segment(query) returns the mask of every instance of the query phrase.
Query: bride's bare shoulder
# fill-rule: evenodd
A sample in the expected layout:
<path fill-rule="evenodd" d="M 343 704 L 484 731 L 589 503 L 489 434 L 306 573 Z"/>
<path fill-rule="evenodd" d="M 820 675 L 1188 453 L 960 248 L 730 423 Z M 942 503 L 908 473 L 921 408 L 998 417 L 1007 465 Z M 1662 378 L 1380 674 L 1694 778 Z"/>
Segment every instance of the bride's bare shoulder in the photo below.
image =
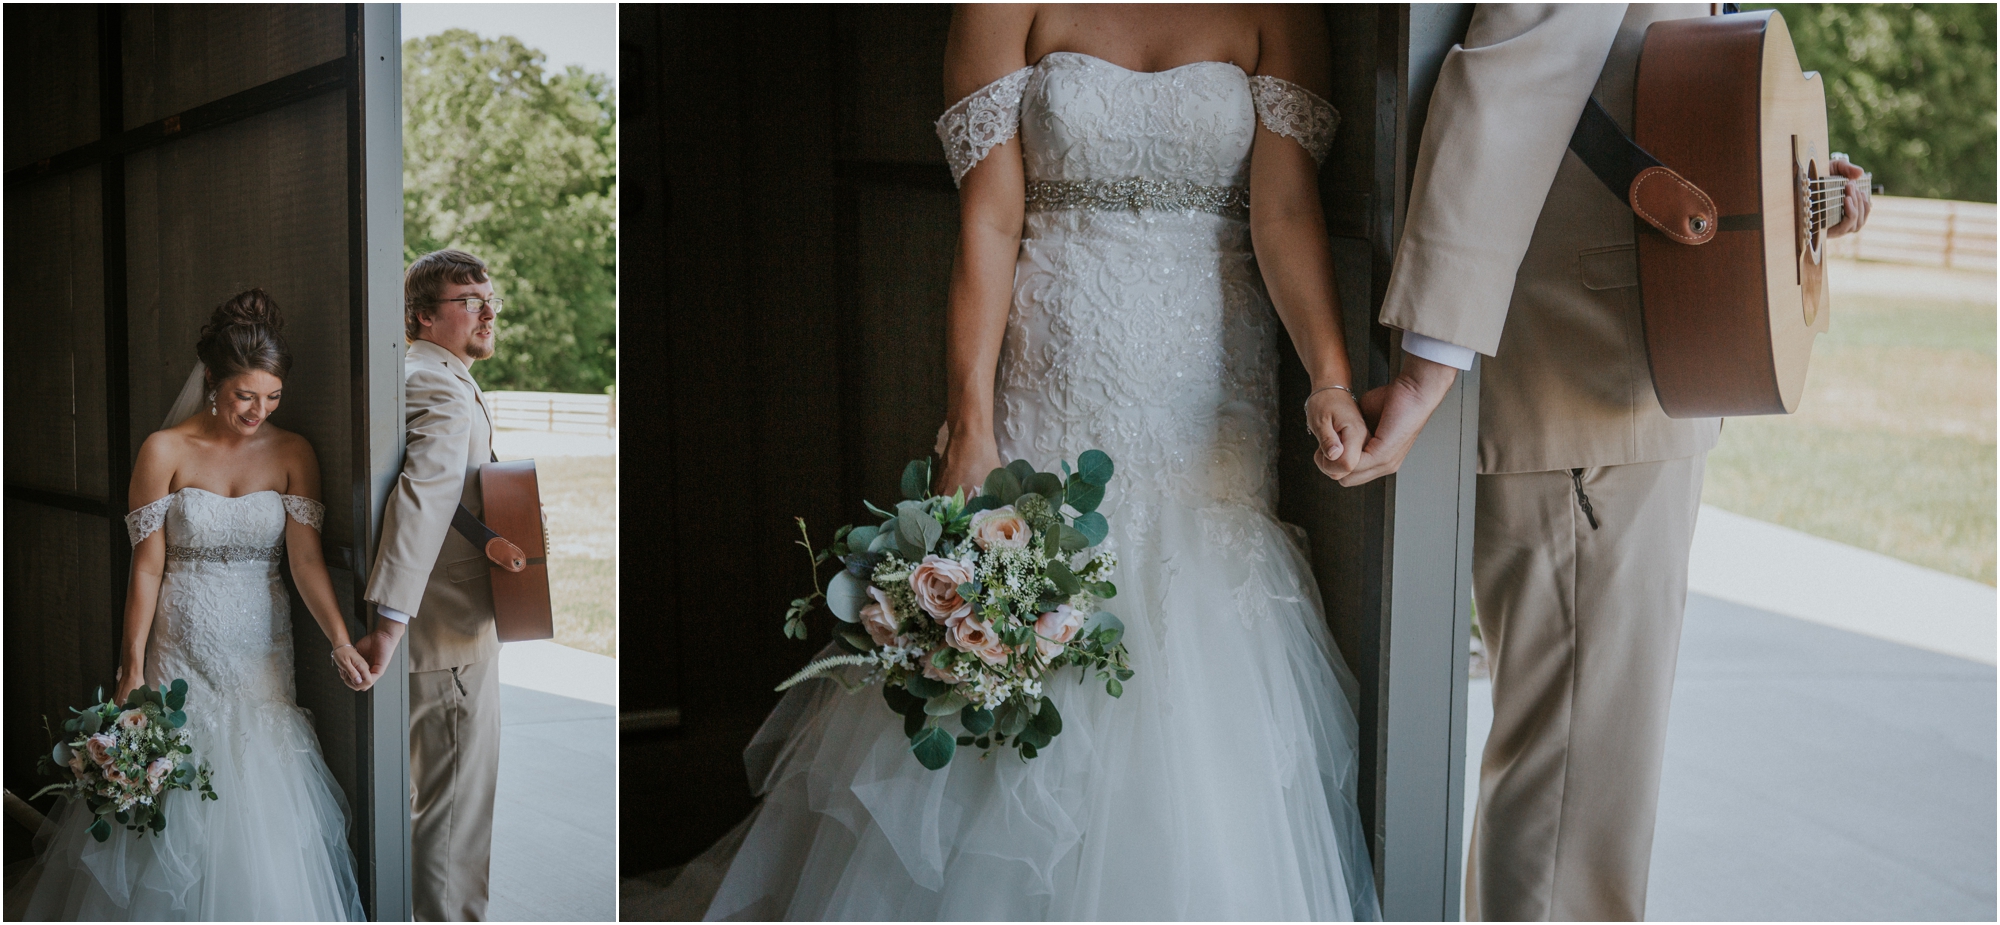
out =
<path fill-rule="evenodd" d="M 168 494 L 175 474 L 190 448 L 187 435 L 179 425 L 153 432 L 143 441 L 134 463 L 128 494 L 129 508 L 135 510 Z"/>
<path fill-rule="evenodd" d="M 1037 4 L 961 4 L 955 8 L 946 44 L 944 83 L 948 104 L 961 99 L 982 87 L 1027 65 L 1026 50 L 1028 35 L 1036 17 Z"/>

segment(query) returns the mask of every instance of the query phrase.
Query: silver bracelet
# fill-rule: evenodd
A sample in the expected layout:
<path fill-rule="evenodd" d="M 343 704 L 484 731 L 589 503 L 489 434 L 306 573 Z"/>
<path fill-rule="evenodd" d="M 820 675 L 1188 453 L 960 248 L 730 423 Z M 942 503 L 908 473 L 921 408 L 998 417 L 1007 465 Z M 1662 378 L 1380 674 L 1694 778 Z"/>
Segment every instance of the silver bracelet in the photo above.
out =
<path fill-rule="evenodd" d="M 334 659 L 333 655 L 342 648 L 356 648 L 352 643 L 334 647 L 329 653 L 330 662 L 338 666 L 338 662 Z"/>
<path fill-rule="evenodd" d="M 1348 393 L 1351 399 L 1358 400 L 1351 388 L 1341 385 L 1327 385 L 1319 388 L 1310 393 L 1303 407 L 1309 411 L 1310 402 L 1311 398 L 1321 392 L 1329 390 L 1338 390 Z"/>

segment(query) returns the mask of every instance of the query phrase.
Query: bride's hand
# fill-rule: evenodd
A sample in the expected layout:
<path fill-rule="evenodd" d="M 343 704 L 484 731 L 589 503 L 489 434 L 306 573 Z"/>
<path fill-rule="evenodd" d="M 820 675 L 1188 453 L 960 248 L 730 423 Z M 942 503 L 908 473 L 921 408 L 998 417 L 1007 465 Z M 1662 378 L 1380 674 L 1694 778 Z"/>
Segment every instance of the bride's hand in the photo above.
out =
<path fill-rule="evenodd" d="M 941 460 L 931 489 L 940 494 L 950 494 L 960 487 L 965 487 L 968 496 L 976 495 L 981 491 L 987 475 L 1004 465 L 998 454 L 996 443 L 989 434 L 982 440 L 979 435 L 951 436 L 947 430 L 941 430 L 937 450 Z"/>
<path fill-rule="evenodd" d="M 371 672 L 369 663 L 353 644 L 343 644 L 332 651 L 331 658 L 344 683 L 351 689 L 358 692 L 370 689 L 379 677 L 381 673 Z"/>
<path fill-rule="evenodd" d="M 123 705 L 130 692 L 137 688 L 145 685 L 143 674 L 143 666 L 126 666 L 120 668 L 117 677 L 115 695 L 113 703 Z"/>
<path fill-rule="evenodd" d="M 1319 444 L 1313 458 L 1317 467 L 1330 478 L 1337 481 L 1352 472 L 1358 463 L 1361 451 L 1368 435 L 1368 429 L 1355 396 L 1345 389 L 1326 387 L 1311 393 L 1306 405 L 1308 425 Z"/>

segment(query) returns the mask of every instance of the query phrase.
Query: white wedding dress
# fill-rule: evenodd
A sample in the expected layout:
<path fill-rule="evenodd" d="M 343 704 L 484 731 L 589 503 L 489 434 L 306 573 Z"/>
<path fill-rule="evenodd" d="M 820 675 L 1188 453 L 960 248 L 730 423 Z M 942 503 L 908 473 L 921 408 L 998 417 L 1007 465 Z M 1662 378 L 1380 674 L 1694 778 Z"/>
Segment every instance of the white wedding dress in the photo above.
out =
<path fill-rule="evenodd" d="M 1249 155 L 1258 121 L 1323 159 L 1338 118 L 1329 105 L 1294 85 L 1212 61 L 1146 74 L 1077 53 L 1053 53 L 951 107 L 938 126 L 957 177 L 1018 131 L 1026 169 L 1028 209 L 998 377 L 996 424 L 1001 455 L 1048 470 L 1095 447 L 1117 464 L 1104 506 L 1119 564 L 1111 610 L 1123 618 L 1134 676 L 1115 700 L 1097 682 L 1048 684 L 1064 719 L 1062 734 L 1033 761 L 966 748 L 942 771 L 924 770 L 876 687 L 849 696 L 829 680 L 800 686 L 785 698 L 745 754 L 762 806 L 682 878 L 727 864 L 707 917 L 749 919 L 1054 920 L 1373 919 L 1380 916 L 1356 800 L 1356 720 L 1297 531 L 1275 519 L 1278 324 L 1254 264 L 1247 221 Z"/>
<path fill-rule="evenodd" d="M 153 686 L 183 678 L 189 683 L 186 708 L 194 760 L 208 762 L 218 800 L 207 803 L 188 791 L 175 791 L 165 800 L 167 831 L 143 836 L 118 827 L 103 844 L 85 832 L 93 818 L 81 804 L 64 804 L 45 830 L 49 841 L 30 874 L 33 884 L 24 915 L 30 920 L 238 921 L 359 920 L 363 918 L 347 834 L 347 807 L 320 753 L 310 715 L 295 704 L 292 629 L 287 592 L 279 576 L 287 516 L 318 530 L 324 509 L 315 501 L 270 490 L 229 498 L 190 486 L 127 515 L 127 527 L 133 544 L 164 528 L 168 552 L 147 652 L 146 681 Z"/>

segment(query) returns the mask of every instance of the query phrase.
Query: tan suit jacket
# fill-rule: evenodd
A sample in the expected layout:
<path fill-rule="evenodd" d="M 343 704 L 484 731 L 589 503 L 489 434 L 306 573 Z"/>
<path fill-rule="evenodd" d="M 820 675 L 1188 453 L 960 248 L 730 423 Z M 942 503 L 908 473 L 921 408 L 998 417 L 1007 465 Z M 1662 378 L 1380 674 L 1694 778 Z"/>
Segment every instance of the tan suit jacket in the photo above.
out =
<path fill-rule="evenodd" d="M 404 362 L 406 451 L 402 472 L 388 500 L 377 554 L 365 599 L 410 615 L 408 642 L 412 671 L 431 671 L 459 667 L 492 658 L 499 652 L 488 563 L 478 547 L 451 528 L 451 519 L 461 503 L 476 516 L 484 517 L 478 466 L 491 460 L 491 412 L 464 362 L 443 348 L 422 339 L 409 345 Z"/>
<path fill-rule="evenodd" d="M 1720 419 L 1670 419 L 1653 392 L 1641 321 L 1633 215 L 1566 147 L 1586 100 L 1592 95 L 1630 132 L 1636 65 L 1647 26 L 1654 21 L 1708 15 L 1708 4 L 1480 4 L 1463 44 L 1448 53 L 1428 111 L 1405 226 L 1380 320 L 1386 324 L 1472 349 L 1488 357 L 1482 368 L 1478 471 L 1483 474 L 1544 471 L 1675 459 L 1706 453 L 1718 440 Z"/>

